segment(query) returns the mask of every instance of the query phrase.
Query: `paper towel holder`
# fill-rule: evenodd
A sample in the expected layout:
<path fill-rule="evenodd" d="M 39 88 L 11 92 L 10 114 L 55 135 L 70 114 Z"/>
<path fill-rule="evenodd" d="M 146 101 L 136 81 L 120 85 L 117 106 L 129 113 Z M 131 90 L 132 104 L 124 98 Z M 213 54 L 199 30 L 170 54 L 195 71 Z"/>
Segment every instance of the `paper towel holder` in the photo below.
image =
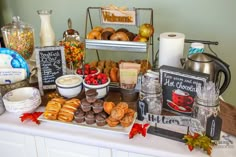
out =
<path fill-rule="evenodd" d="M 213 49 L 209 46 L 212 45 L 219 45 L 219 42 L 217 41 L 211 41 L 201 40 L 185 39 L 184 42 L 187 43 L 191 43 L 198 42 L 203 44 L 208 45 L 209 50 L 216 56 L 218 55 L 212 50 Z M 153 68 L 151 68 L 155 71 L 158 70 L 158 59 L 159 49 L 157 49 L 157 51 L 154 57 L 155 58 L 153 62 Z M 160 37 L 158 37 L 157 40 L 160 41 Z"/>

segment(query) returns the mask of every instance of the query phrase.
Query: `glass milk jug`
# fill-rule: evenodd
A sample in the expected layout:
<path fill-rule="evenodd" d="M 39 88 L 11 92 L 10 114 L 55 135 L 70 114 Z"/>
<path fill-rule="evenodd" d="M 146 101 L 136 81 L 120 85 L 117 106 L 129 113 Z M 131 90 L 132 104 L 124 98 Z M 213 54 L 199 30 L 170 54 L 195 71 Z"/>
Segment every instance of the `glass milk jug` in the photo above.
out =
<path fill-rule="evenodd" d="M 38 10 L 37 12 L 40 17 L 41 21 L 40 39 L 40 45 L 41 47 L 48 46 L 55 46 L 56 44 L 56 40 L 54 31 L 51 25 L 50 17 L 52 13 L 52 10 Z"/>

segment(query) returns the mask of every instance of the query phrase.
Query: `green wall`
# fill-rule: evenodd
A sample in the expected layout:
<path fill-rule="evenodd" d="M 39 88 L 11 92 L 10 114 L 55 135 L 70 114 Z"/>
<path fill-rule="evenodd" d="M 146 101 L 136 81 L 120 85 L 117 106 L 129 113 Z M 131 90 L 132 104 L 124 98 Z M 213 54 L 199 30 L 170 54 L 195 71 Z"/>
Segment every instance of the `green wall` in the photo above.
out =
<path fill-rule="evenodd" d="M 154 12 L 154 25 L 155 29 L 154 40 L 154 49 L 157 50 L 158 46 L 157 36 L 158 37 L 160 33 L 171 31 L 184 33 L 188 39 L 198 39 L 215 41 L 219 41 L 219 45 L 211 47 L 217 52 L 219 57 L 229 64 L 232 74 L 232 80 L 230 85 L 223 95 L 224 99 L 228 102 L 236 105 L 235 101 L 236 101 L 236 59 L 235 55 L 236 45 L 236 1 L 234 0 L 128 0 L 118 0 L 120 1 L 112 0 L 0 0 L 0 25 L 2 26 L 7 23 L 11 22 L 11 17 L 14 15 L 19 15 L 24 22 L 32 24 L 35 29 L 35 35 L 36 43 L 39 43 L 40 20 L 36 12 L 39 9 L 52 9 L 53 13 L 51 17 L 52 24 L 58 41 L 62 38 L 63 31 L 67 29 L 67 20 L 70 16 L 73 22 L 73 28 L 77 29 L 84 38 L 85 30 L 85 16 L 87 7 L 92 6 L 108 6 L 109 4 L 113 4 L 119 6 L 137 7 L 146 8 L 153 8 Z M 106 52 L 104 53 L 100 53 L 102 59 L 112 58 L 116 60 L 125 59 L 141 58 L 145 58 L 147 54 L 142 54 L 119 52 Z M 94 51 L 88 51 L 88 60 L 96 59 Z M 189 45 L 186 44 L 185 53 L 188 49 Z"/>

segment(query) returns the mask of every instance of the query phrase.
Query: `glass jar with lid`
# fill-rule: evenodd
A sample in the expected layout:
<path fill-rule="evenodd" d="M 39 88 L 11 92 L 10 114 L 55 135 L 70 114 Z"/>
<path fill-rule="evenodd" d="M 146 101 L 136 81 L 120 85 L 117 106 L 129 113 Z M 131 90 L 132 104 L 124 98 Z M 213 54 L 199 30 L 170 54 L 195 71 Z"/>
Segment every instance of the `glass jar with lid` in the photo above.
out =
<path fill-rule="evenodd" d="M 5 46 L 8 48 L 13 50 L 17 52 L 24 58 L 27 60 L 32 56 L 34 49 L 34 30 L 31 25 L 24 23 L 21 21 L 19 16 L 13 16 L 12 21 L 12 23 L 8 24 L 7 25 L 2 27 L 1 29 L 4 41 Z"/>

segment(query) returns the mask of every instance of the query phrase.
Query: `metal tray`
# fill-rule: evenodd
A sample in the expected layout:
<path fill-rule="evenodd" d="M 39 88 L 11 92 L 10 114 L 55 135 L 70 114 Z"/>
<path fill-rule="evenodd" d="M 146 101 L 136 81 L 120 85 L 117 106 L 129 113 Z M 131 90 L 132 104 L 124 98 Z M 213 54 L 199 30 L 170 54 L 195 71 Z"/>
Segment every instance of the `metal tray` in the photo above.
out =
<path fill-rule="evenodd" d="M 86 39 L 85 42 L 85 47 L 88 49 L 104 50 L 119 51 L 125 51 L 134 52 L 147 53 L 148 45 L 148 43 L 143 42 L 125 41 L 119 41 L 101 40 L 96 40 Z"/>

